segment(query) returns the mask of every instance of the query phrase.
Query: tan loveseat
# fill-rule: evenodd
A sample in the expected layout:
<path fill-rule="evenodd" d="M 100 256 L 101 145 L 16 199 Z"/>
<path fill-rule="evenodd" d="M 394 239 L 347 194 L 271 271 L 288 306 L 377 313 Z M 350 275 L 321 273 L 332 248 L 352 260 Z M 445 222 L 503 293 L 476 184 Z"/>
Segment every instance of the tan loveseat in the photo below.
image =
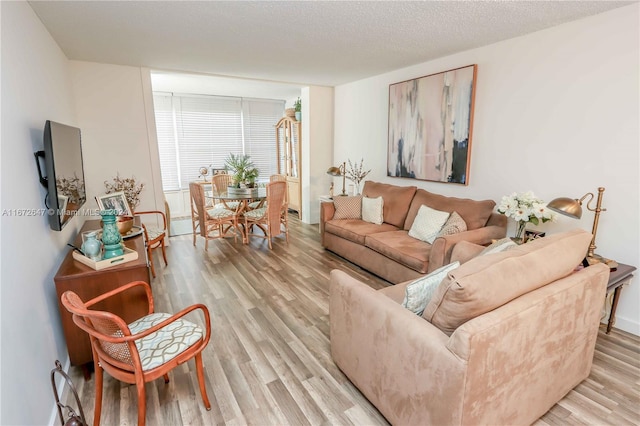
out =
<path fill-rule="evenodd" d="M 574 387 L 588 376 L 590 371 L 609 271 L 602 263 L 574 272 L 586 252 L 592 236 L 588 232 L 577 230 L 539 239 L 505 252 L 475 257 L 451 272 L 442 282 L 421 317 L 402 307 L 405 283 L 377 291 L 338 270 L 332 271 L 330 289 L 330 333 L 332 358 L 346 375 L 393 425 L 524 425 L 533 423 Z M 452 256 L 456 260 L 457 247 Z"/>
<path fill-rule="evenodd" d="M 363 196 L 371 198 L 383 197 L 383 222 L 380 226 L 357 219 L 333 219 L 335 208 L 333 203 L 321 203 L 320 228 L 322 236 L 322 246 L 369 271 L 393 283 L 398 283 L 419 277 L 448 263 L 452 249 L 458 241 L 469 241 L 481 245 L 485 245 L 506 235 L 507 220 L 505 216 L 492 212 L 496 202 L 489 200 L 479 201 L 438 195 L 412 186 L 406 187 L 366 181 L 363 190 Z M 456 212 L 465 220 L 468 231 L 436 238 L 432 244 L 410 237 L 408 233 L 422 204 L 439 211 Z"/>

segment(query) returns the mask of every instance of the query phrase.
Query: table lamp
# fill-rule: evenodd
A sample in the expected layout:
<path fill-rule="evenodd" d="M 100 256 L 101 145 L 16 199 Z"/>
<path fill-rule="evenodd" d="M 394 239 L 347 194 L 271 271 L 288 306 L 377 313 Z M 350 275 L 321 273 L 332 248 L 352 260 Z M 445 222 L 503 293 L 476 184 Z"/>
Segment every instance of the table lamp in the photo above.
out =
<path fill-rule="evenodd" d="M 345 183 L 346 175 L 345 170 L 346 166 L 346 162 L 344 162 L 338 167 L 334 167 L 336 166 L 331 167 L 327 170 L 327 174 L 328 174 L 332 176 L 342 176 L 342 192 L 339 196 L 347 196 L 347 194 L 345 188 Z"/>
<path fill-rule="evenodd" d="M 595 197 L 593 193 L 590 192 L 584 195 L 579 199 L 575 199 L 564 197 L 557 198 L 548 203 L 547 207 L 551 210 L 571 218 L 580 219 L 582 215 L 582 204 L 585 199 L 589 198 L 586 206 L 587 210 L 594 212 L 594 220 L 592 228 L 592 239 L 585 259 L 589 265 L 597 263 L 604 263 L 608 265 L 611 270 L 615 270 L 618 265 L 615 261 L 603 257 L 595 253 L 596 246 L 595 243 L 600 213 L 607 210 L 602 207 L 602 199 L 605 188 L 599 186 L 596 204 L 595 208 L 590 206 Z"/>

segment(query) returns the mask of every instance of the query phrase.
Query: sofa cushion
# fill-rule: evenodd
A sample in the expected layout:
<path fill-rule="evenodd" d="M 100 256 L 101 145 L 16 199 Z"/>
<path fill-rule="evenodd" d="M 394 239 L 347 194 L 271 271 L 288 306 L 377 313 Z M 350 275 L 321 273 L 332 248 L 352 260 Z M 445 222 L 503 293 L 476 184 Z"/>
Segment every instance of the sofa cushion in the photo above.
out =
<path fill-rule="evenodd" d="M 391 224 L 399 228 L 403 226 L 412 200 L 417 188 L 413 186 L 406 187 L 380 183 L 366 180 L 363 189 L 363 195 L 370 198 L 375 198 L 381 195 L 384 200 L 383 213 L 384 222 Z"/>
<path fill-rule="evenodd" d="M 450 216 L 450 213 L 436 210 L 424 205 L 422 205 L 408 233 L 409 236 L 432 244 L 438 234 Z"/>
<path fill-rule="evenodd" d="M 417 279 L 406 286 L 404 299 L 401 305 L 418 315 L 422 315 L 427 304 L 431 299 L 437 288 L 449 272 L 461 266 L 459 262 L 453 262 L 435 270 L 423 277 Z"/>
<path fill-rule="evenodd" d="M 365 237 L 368 235 L 381 232 L 396 231 L 399 229 L 392 225 L 384 223 L 380 225 L 373 224 L 359 219 L 340 219 L 338 220 L 331 220 L 325 223 L 325 232 L 333 234 L 361 245 L 365 245 Z"/>
<path fill-rule="evenodd" d="M 376 198 L 362 197 L 362 220 L 379 225 L 383 223 L 383 199 L 381 196 Z"/>
<path fill-rule="evenodd" d="M 423 317 L 449 335 L 458 327 L 469 320 L 499 307 L 520 296 L 570 274 L 585 256 L 591 239 L 591 234 L 581 229 L 578 229 L 535 240 L 510 250 L 488 256 L 475 257 L 452 272 L 444 279 L 424 311 Z"/>
<path fill-rule="evenodd" d="M 365 237 L 365 246 L 409 268 L 421 273 L 426 273 L 428 268 L 429 254 L 431 249 L 431 245 L 427 243 L 408 236 L 408 231 L 400 230 L 374 233 Z"/>
<path fill-rule="evenodd" d="M 502 252 L 508 250 L 518 247 L 518 246 L 511 238 L 507 237 L 493 242 L 488 246 L 483 249 L 477 256 L 485 255 Z"/>
<path fill-rule="evenodd" d="M 453 211 L 442 228 L 439 232 L 436 238 L 439 237 L 449 235 L 453 235 L 467 230 L 466 222 L 464 220 L 458 213 Z"/>
<path fill-rule="evenodd" d="M 336 196 L 333 200 L 335 211 L 333 219 L 361 219 L 362 215 L 362 196 Z"/>
<path fill-rule="evenodd" d="M 476 200 L 448 197 L 431 193 L 422 189 L 416 191 L 408 212 L 404 226 L 404 230 L 410 230 L 421 205 L 426 205 L 434 209 L 451 213 L 455 210 L 464 220 L 468 230 L 473 230 L 485 226 L 495 206 L 495 202 L 492 200 L 476 201 Z"/>

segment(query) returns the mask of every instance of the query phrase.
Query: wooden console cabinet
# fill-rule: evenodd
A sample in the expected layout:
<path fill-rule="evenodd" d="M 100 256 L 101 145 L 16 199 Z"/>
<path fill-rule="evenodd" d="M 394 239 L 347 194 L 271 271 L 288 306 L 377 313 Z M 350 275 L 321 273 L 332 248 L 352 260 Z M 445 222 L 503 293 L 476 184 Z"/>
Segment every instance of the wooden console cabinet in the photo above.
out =
<path fill-rule="evenodd" d="M 60 315 L 71 364 L 79 366 L 92 362 L 92 352 L 88 334 L 74 324 L 71 315 L 61 303 L 61 295 L 66 291 L 70 290 L 76 293 L 84 302 L 133 281 L 141 281 L 150 282 L 149 271 L 145 248 L 144 237 L 140 235 L 123 241 L 126 246 L 138 252 L 138 259 L 113 267 L 97 271 L 88 266 L 74 260 L 70 249 L 54 277 Z M 96 305 L 93 309 L 110 311 L 123 318 L 127 323 L 147 314 L 146 297 L 143 288 L 136 288 Z M 100 220 L 87 220 L 73 244 L 79 247 L 82 243 L 80 234 L 86 231 L 100 228 Z"/>

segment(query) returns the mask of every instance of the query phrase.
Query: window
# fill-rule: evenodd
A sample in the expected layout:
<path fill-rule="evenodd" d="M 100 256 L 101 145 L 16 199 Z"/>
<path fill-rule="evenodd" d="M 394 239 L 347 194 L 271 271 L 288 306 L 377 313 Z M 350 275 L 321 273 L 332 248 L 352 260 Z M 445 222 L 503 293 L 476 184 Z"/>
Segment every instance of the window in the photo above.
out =
<path fill-rule="evenodd" d="M 165 191 L 187 189 L 190 181 L 198 179 L 200 167 L 222 168 L 229 153 L 250 155 L 252 160 L 260 172 L 260 179 L 265 179 L 272 174 L 277 173 L 274 126 L 283 115 L 285 102 L 281 100 L 252 99 L 232 97 L 193 95 L 177 95 L 162 93 L 154 93 L 154 103 L 163 188 Z"/>

